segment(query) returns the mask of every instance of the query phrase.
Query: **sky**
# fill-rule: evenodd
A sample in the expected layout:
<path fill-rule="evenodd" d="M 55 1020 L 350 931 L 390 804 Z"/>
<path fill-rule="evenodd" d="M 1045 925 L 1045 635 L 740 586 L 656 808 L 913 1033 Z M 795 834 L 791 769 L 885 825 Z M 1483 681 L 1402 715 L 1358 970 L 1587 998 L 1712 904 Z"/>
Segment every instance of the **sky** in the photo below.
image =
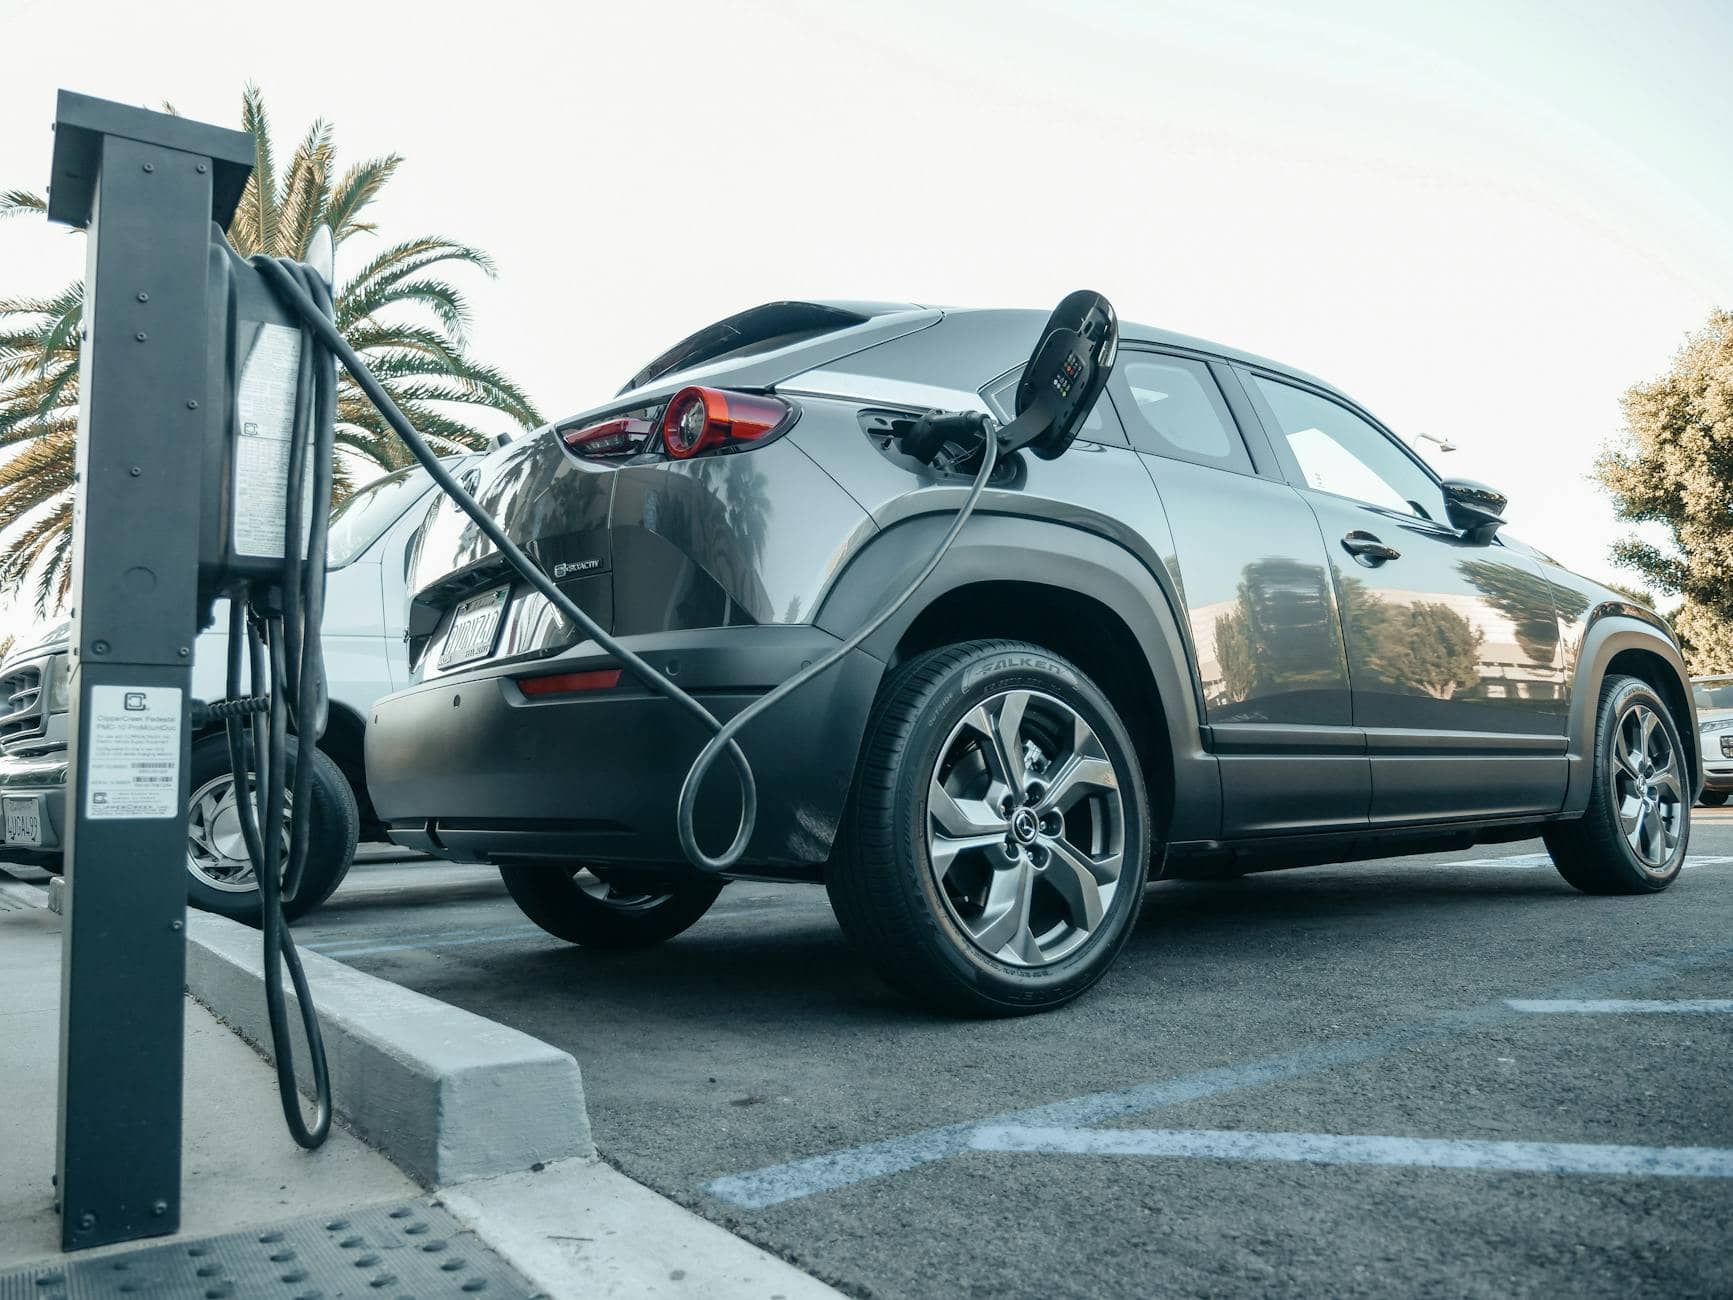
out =
<path fill-rule="evenodd" d="M 1416 446 L 1442 473 L 1485 480 L 1510 495 L 1510 531 L 1592 577 L 1620 579 L 1606 553 L 1621 528 L 1590 476 L 1597 451 L 1621 432 L 1620 393 L 1656 375 L 1715 306 L 1733 306 L 1732 6 L 1719 0 L 1631 3 L 1050 3 L 878 0 L 865 4 L 321 4 L 257 11 L 219 3 L 80 3 L 75 34 L 57 0 L 0 0 L 0 44 L 15 52 L 0 90 L 0 189 L 45 184 L 58 86 L 237 126 L 242 84 L 260 84 L 282 149 L 319 116 L 334 122 L 341 163 L 392 150 L 408 160 L 373 211 L 386 238 L 434 232 L 483 246 L 499 264 L 497 280 L 469 279 L 475 353 L 514 375 L 550 417 L 597 405 L 649 358 L 697 327 L 763 300 L 827 297 L 1046 308 L 1077 286 L 1107 293 L 1124 318 L 1219 340 L 1320 374 L 1406 437 L 1432 432 L 1459 449 Z M 79 241 L 36 221 L 0 224 L 0 295 L 49 292 L 83 272 Z M 340 254 L 338 276 L 368 253 L 359 239 Z"/>

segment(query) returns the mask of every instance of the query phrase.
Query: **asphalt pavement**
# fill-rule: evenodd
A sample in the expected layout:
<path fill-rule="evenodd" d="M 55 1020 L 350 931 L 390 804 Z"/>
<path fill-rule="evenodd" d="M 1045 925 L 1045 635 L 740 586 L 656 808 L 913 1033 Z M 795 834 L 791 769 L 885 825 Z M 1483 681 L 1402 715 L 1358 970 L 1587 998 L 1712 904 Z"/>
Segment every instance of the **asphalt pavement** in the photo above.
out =
<path fill-rule="evenodd" d="M 303 945 L 568 1048 L 582 1064 L 596 1140 L 605 1158 L 633 1177 L 855 1295 L 1733 1296 L 1733 814 L 1699 810 L 1688 868 L 1671 891 L 1647 898 L 1586 898 L 1562 883 L 1534 841 L 1460 853 L 1151 887 L 1137 933 L 1104 983 L 1069 1009 L 1031 1019 L 965 1023 L 922 1014 L 885 990 L 842 941 L 820 888 L 732 884 L 700 925 L 662 948 L 626 954 L 573 949 L 527 924 L 488 868 L 371 860 L 297 933 Z"/>

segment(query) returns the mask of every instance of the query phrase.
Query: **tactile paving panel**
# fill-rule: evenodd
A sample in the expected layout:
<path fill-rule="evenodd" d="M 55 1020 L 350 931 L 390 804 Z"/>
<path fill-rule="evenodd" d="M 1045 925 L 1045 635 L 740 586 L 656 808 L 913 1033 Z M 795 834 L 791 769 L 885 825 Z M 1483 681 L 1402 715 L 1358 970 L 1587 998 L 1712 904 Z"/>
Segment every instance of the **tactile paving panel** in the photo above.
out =
<path fill-rule="evenodd" d="M 446 1211 L 426 1201 L 384 1205 L 202 1239 L 154 1245 L 88 1258 L 75 1257 L 0 1274 L 0 1300 L 83 1300 L 88 1297 L 142 1296 L 160 1300 L 291 1300 L 336 1300 L 340 1297 L 529 1297 L 538 1294 L 485 1244 Z"/>

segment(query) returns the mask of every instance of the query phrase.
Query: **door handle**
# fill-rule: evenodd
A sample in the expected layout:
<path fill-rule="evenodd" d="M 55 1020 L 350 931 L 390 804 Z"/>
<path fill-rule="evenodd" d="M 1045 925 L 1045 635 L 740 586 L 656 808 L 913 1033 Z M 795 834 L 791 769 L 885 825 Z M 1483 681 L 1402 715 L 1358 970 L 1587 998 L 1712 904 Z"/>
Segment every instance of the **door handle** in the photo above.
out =
<path fill-rule="evenodd" d="M 1341 540 L 1341 545 L 1358 562 L 1368 567 L 1374 567 L 1387 561 L 1400 558 L 1400 552 L 1395 548 L 1385 544 L 1373 534 L 1360 530 L 1354 530 L 1346 534 Z"/>

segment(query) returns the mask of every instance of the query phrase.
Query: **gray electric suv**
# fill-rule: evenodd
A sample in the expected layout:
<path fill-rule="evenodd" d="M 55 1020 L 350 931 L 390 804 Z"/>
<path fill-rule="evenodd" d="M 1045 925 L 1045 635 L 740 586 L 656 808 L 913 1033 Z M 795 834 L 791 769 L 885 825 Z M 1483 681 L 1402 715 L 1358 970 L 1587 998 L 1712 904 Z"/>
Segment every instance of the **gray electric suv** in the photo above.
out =
<path fill-rule="evenodd" d="M 1700 771 L 1691 693 L 1678 648 L 1662 619 L 1501 532 L 1503 497 L 1477 484 L 1442 479 L 1364 409 L 1323 381 L 1231 348 L 1126 323 L 1106 391 L 1063 456 L 1006 456 L 949 554 L 905 606 L 843 662 L 748 724 L 740 740 L 758 778 L 757 828 L 734 875 L 824 882 L 842 926 L 888 981 L 924 1002 L 971 1014 L 1039 1010 L 1071 999 L 1101 976 L 1130 934 L 1150 878 L 1220 875 L 1543 836 L 1563 878 L 1585 892 L 1659 892 L 1680 873 Z M 472 469 L 480 502 L 583 610 L 724 718 L 860 629 L 926 563 L 971 485 L 967 471 L 910 457 L 901 439 L 923 411 L 981 411 L 1007 422 L 1041 313 L 788 301 L 755 308 L 698 332 L 644 368 L 615 400 L 501 450 Z M 368 787 L 393 840 L 440 856 L 495 862 L 522 911 L 551 934 L 582 944 L 625 947 L 667 940 L 702 917 L 725 882 L 685 867 L 674 825 L 679 783 L 708 734 L 686 712 L 642 687 L 515 574 L 463 513 L 435 504 L 411 563 L 413 685 L 376 703 L 367 737 Z M 737 778 L 725 762 L 704 778 L 695 825 L 708 849 L 726 845 L 740 816 Z"/>

